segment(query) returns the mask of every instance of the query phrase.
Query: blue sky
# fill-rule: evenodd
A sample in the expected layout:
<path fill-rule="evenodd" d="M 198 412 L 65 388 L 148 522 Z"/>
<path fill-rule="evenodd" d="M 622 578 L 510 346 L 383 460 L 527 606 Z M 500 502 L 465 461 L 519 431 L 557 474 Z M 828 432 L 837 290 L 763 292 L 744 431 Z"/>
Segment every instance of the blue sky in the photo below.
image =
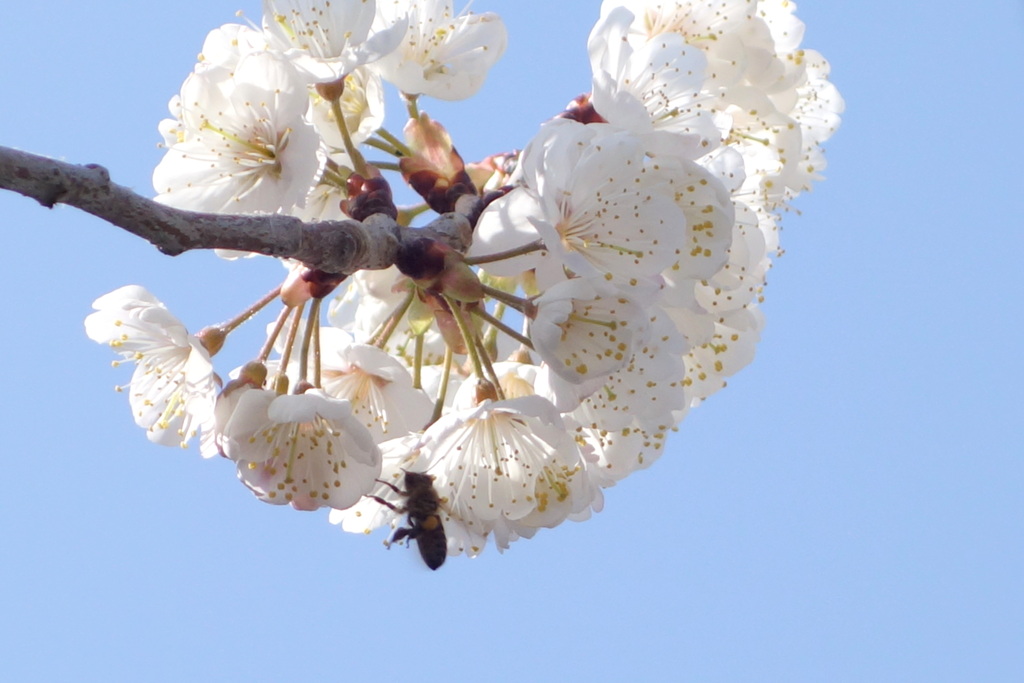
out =
<path fill-rule="evenodd" d="M 662 460 L 607 492 L 605 510 L 586 523 L 562 525 L 501 555 L 490 548 L 477 560 L 453 559 L 435 574 L 421 567 L 414 553 L 342 533 L 320 516 L 264 506 L 235 481 L 232 464 L 149 444 L 131 421 L 108 350 L 86 339 L 81 323 L 95 297 L 129 282 L 148 286 L 194 329 L 228 317 L 274 285 L 281 269 L 268 261 L 226 263 L 203 253 L 168 259 L 140 241 L 70 208 L 48 211 L 17 195 L 0 194 L 6 264 L 5 387 L 0 524 L 0 679 L 24 681 L 385 680 L 415 672 L 420 681 L 1007 681 L 1024 679 L 1024 486 L 1020 284 L 1024 145 L 1016 131 L 1024 106 L 1024 5 L 1009 0 L 981 2 L 967 12 L 961 2 L 804 1 L 797 12 L 808 25 L 805 44 L 826 54 L 848 106 L 842 128 L 828 146 L 829 176 L 784 219 L 784 255 L 769 274 L 765 330 L 756 361 L 686 419 Z M 256 1 L 155 3 L 24 3 L 0 28 L 0 143 L 80 163 L 101 162 L 116 181 L 148 194 L 166 102 L 189 71 L 208 29 L 260 11 Z M 600 2 L 477 1 L 474 9 L 500 11 L 510 28 L 510 48 L 479 97 L 460 104 L 424 103 L 424 108 L 447 125 L 467 159 L 524 144 L 540 123 L 589 86 L 585 41 Z"/>

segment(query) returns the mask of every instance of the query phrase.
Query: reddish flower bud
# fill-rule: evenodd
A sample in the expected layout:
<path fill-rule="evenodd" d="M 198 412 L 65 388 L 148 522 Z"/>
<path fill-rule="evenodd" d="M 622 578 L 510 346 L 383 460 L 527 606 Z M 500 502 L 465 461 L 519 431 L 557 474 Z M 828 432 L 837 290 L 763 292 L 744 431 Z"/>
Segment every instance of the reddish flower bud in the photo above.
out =
<path fill-rule="evenodd" d="M 404 244 L 400 247 L 395 262 L 400 272 L 412 279 L 418 287 L 433 293 L 443 294 L 457 300 L 467 302 L 478 301 L 484 297 L 483 288 L 476 273 L 464 261 L 463 255 L 443 243 L 427 238 L 420 238 Z"/>
<path fill-rule="evenodd" d="M 344 212 L 355 220 L 362 221 L 374 214 L 384 214 L 395 220 L 398 215 L 398 210 L 395 205 L 390 187 L 386 180 L 379 176 L 366 178 L 353 172 L 347 180 L 347 188 L 348 198 L 341 202 L 341 207 Z"/>
<path fill-rule="evenodd" d="M 308 285 L 312 299 L 320 299 L 324 298 L 333 292 L 348 276 L 345 274 L 336 274 L 330 273 L 317 269 L 308 269 L 302 273 L 302 278 Z"/>
<path fill-rule="evenodd" d="M 510 183 L 511 176 L 518 164 L 520 152 L 507 152 L 488 156 L 479 162 L 472 162 L 466 165 L 466 170 L 476 186 L 482 191 L 498 189 L 506 186 Z"/>
<path fill-rule="evenodd" d="M 444 127 L 423 113 L 419 118 L 410 120 L 405 129 L 407 143 L 414 155 L 400 159 L 400 167 L 405 180 L 426 202 L 436 212 L 441 214 L 454 211 L 456 202 L 464 195 L 477 195 L 477 190 L 465 167 L 462 159 L 453 146 L 451 139 Z"/>
<path fill-rule="evenodd" d="M 594 108 L 592 103 L 590 94 L 585 94 L 577 97 L 569 103 L 564 111 L 556 116 L 556 118 L 562 118 L 571 120 L 586 124 L 599 123 L 606 123 L 606 121 Z"/>
<path fill-rule="evenodd" d="M 395 264 L 400 272 L 414 280 L 419 285 L 430 290 L 429 283 L 439 277 L 445 266 L 445 257 L 450 248 L 435 240 L 424 237 L 401 244 L 396 255 Z"/>
<path fill-rule="evenodd" d="M 305 380 L 298 382 L 294 388 L 293 393 L 297 395 L 299 394 L 303 394 L 312 389 L 317 388 L 313 384 Z"/>
<path fill-rule="evenodd" d="M 286 305 L 294 307 L 302 304 L 312 299 L 321 299 L 332 293 L 337 286 L 347 278 L 347 274 L 331 274 L 321 270 L 301 267 L 291 271 L 281 289 L 281 299 Z"/>

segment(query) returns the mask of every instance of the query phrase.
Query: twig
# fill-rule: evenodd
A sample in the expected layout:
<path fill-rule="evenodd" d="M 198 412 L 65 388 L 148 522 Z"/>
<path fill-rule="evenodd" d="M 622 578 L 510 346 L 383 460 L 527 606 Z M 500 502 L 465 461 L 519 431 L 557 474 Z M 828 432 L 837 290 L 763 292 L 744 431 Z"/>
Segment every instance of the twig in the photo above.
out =
<path fill-rule="evenodd" d="M 163 205 L 112 182 L 106 169 L 94 164 L 76 165 L 0 146 L 0 187 L 34 199 L 49 209 L 59 203 L 76 207 L 148 241 L 164 254 L 175 255 L 194 249 L 232 249 L 297 260 L 328 273 L 353 273 L 362 269 L 381 269 L 392 265 L 401 243 L 424 236 L 438 239 L 464 253 L 471 241 L 472 226 L 468 217 L 478 215 L 467 206 L 464 213 L 444 214 L 423 228 L 404 228 L 387 216 L 377 213 L 362 222 L 351 220 L 306 223 L 295 217 L 283 215 L 234 215 L 192 212 Z"/>

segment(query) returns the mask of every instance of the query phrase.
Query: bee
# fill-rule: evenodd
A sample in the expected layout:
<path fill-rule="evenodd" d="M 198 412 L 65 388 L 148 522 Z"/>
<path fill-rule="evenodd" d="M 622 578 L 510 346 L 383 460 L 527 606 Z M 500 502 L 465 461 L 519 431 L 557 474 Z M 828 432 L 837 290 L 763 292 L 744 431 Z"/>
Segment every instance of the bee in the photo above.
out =
<path fill-rule="evenodd" d="M 447 556 L 447 540 L 440 515 L 441 499 L 433 485 L 434 477 L 428 474 L 406 471 L 404 479 L 404 491 L 389 482 L 378 480 L 405 498 L 404 506 L 398 507 L 376 496 L 371 496 L 374 500 L 401 514 L 406 514 L 409 526 L 397 528 L 386 546 L 405 539 L 407 547 L 411 539 L 416 541 L 421 557 L 430 569 L 435 570 L 443 564 Z"/>

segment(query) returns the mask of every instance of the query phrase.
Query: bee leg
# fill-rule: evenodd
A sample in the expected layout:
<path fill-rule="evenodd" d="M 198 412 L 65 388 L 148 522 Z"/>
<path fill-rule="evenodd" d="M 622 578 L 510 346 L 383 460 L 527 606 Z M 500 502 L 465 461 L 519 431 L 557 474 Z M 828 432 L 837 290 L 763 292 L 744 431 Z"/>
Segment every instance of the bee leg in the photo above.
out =
<path fill-rule="evenodd" d="M 407 548 L 409 545 L 410 541 L 415 539 L 418 534 L 416 530 L 412 528 L 400 527 L 395 532 L 390 540 L 390 543 L 400 542 L 401 540 L 405 539 Z"/>
<path fill-rule="evenodd" d="M 399 507 L 377 496 L 367 496 L 370 498 L 399 514 L 403 514 L 405 511 L 405 507 Z M 390 545 L 396 540 L 394 536 L 390 539 L 384 541 L 385 547 L 390 548 Z M 380 482 L 385 484 L 388 482 Z M 398 530 L 402 532 L 402 529 Z"/>
<path fill-rule="evenodd" d="M 401 508 L 377 496 L 367 496 L 370 498 L 383 505 L 400 514 L 405 512 L 404 508 Z"/>
<path fill-rule="evenodd" d="M 403 496 L 407 495 L 406 493 L 393 484 L 387 481 L 382 480 L 378 478 L 374 480 L 377 482 L 383 484 L 391 489 L 396 493 Z"/>

